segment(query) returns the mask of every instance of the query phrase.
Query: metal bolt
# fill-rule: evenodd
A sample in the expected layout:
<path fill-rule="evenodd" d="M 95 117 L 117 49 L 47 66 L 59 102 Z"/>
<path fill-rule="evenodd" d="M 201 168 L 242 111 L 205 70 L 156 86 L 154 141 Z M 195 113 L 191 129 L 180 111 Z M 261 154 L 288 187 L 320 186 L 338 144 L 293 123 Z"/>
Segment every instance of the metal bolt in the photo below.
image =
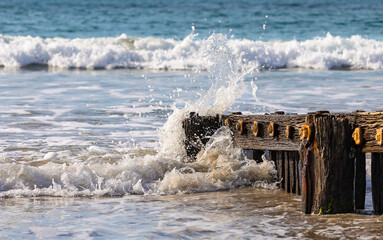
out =
<path fill-rule="evenodd" d="M 230 120 L 229 119 L 225 119 L 225 121 L 224 122 L 227 127 L 230 127 Z"/>
<path fill-rule="evenodd" d="M 286 126 L 286 130 L 285 134 L 286 132 L 286 137 L 287 139 L 291 139 L 293 135 L 293 127 L 289 125 Z"/>
<path fill-rule="evenodd" d="M 274 122 L 270 122 L 268 129 L 269 135 L 269 136 L 274 137 L 275 137 L 275 123 Z"/>
<path fill-rule="evenodd" d="M 252 131 L 255 136 L 258 137 L 259 135 L 259 131 L 260 133 L 259 128 L 259 123 L 256 121 L 254 121 L 253 126 L 251 128 Z"/>
<path fill-rule="evenodd" d="M 383 145 L 383 128 L 378 128 L 380 129 L 377 129 L 375 138 L 378 143 L 380 146 Z"/>
<path fill-rule="evenodd" d="M 305 123 L 302 127 L 302 128 L 299 132 L 301 140 L 306 139 L 306 140 L 310 140 L 312 132 L 312 127 L 310 125 L 306 124 Z"/>
<path fill-rule="evenodd" d="M 363 139 L 362 131 L 360 127 L 356 128 L 355 127 L 354 133 L 353 131 L 352 138 L 353 138 L 356 145 L 360 145 L 362 143 Z"/>
<path fill-rule="evenodd" d="M 243 135 L 244 132 L 243 129 L 244 131 L 243 124 L 244 123 L 243 120 L 239 120 L 236 125 L 236 130 L 238 131 L 240 135 Z"/>

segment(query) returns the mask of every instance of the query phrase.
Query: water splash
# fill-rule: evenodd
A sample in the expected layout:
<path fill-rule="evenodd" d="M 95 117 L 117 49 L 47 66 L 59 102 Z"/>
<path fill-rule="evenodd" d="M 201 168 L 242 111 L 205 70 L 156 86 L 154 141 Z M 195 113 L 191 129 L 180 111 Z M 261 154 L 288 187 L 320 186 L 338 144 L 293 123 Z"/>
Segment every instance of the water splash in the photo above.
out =
<path fill-rule="evenodd" d="M 244 77 L 248 72 L 239 72 L 234 58 L 232 54 L 232 50 L 229 47 L 226 35 L 213 33 L 206 41 L 201 50 L 201 55 L 204 60 L 204 65 L 207 69 L 210 75 L 209 77 L 212 83 L 210 89 L 197 104 L 196 110 L 202 115 L 208 115 L 223 114 L 243 93 L 245 89 L 244 81 Z"/>
<path fill-rule="evenodd" d="M 200 68 L 206 68 L 209 72 L 209 78 L 211 85 L 208 91 L 199 99 L 193 103 L 189 103 L 182 109 L 173 108 L 173 114 L 169 116 L 167 121 L 160 131 L 160 154 L 181 156 L 185 154 L 183 143 L 185 138 L 182 126 L 182 122 L 187 116 L 188 112 L 195 112 L 203 116 L 222 114 L 242 95 L 245 90 L 244 78 L 247 73 L 238 71 L 232 52 L 228 46 L 228 40 L 226 35 L 213 33 L 205 42 L 205 45 L 202 46 L 200 54 L 204 60 Z"/>
<path fill-rule="evenodd" d="M 246 158 L 239 149 L 233 146 L 229 128 L 221 128 L 210 140 L 203 151 L 199 153 L 195 162 L 191 163 L 187 161 L 183 143 L 185 137 L 182 127 L 182 122 L 190 111 L 195 111 L 202 115 L 221 114 L 235 102 L 242 94 L 245 88 L 244 81 L 245 72 L 237 71 L 237 62 L 228 46 L 228 38 L 222 34 L 212 34 L 205 42 L 199 53 L 204 59 L 204 65 L 209 71 L 210 75 L 211 87 L 203 97 L 181 109 L 173 107 L 173 112 L 159 132 L 159 140 L 160 146 L 155 154 L 128 154 L 135 149 L 120 150 L 91 146 L 75 155 L 69 151 L 65 151 L 45 154 L 41 160 L 28 163 L 14 163 L 6 153 L 0 156 L 4 158 L 0 173 L 0 197 L 35 196 L 47 195 L 52 196 L 94 196 L 136 194 L 168 194 L 213 191 L 251 185 L 272 188 L 276 187 L 274 181 L 275 171 L 273 162 L 266 160 L 259 164 Z"/>

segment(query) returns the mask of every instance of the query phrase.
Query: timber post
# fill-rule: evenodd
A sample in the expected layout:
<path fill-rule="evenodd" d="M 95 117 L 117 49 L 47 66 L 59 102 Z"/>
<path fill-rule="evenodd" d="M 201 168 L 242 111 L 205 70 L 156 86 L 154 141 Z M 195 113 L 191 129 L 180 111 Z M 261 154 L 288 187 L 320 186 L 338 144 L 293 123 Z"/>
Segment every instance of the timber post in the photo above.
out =
<path fill-rule="evenodd" d="M 351 140 L 352 130 L 351 125 L 347 118 L 335 115 L 325 115 L 319 114 L 313 116 L 312 122 L 313 134 L 310 138 L 302 141 L 303 145 L 300 151 L 303 157 L 302 176 L 302 185 L 305 185 L 302 191 L 302 197 L 303 211 L 306 213 L 342 213 L 353 212 L 354 208 L 353 194 L 354 188 L 354 162 L 351 158 Z"/>
<path fill-rule="evenodd" d="M 371 160 L 371 178 L 372 192 L 372 196 L 374 212 L 377 214 L 382 214 L 383 212 L 383 154 L 381 153 L 372 153 Z"/>
<path fill-rule="evenodd" d="M 198 153 L 205 145 L 208 141 L 210 136 L 212 136 L 221 125 L 221 121 L 220 116 L 212 116 L 202 117 L 195 113 L 191 112 L 188 118 L 184 120 L 183 125 L 186 137 L 184 142 L 185 148 L 187 154 L 191 159 L 195 159 L 195 158 Z"/>
<path fill-rule="evenodd" d="M 355 179 L 354 183 L 355 191 L 355 209 L 358 210 L 363 209 L 365 208 L 366 188 L 366 157 L 364 152 L 358 147 L 355 150 Z"/>

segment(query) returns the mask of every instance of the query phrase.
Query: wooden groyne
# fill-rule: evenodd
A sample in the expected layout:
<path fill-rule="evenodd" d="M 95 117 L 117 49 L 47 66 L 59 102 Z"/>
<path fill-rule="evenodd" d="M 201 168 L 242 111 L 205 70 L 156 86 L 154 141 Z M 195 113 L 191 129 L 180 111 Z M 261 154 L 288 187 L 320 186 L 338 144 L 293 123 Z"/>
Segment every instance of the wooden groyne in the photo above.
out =
<path fill-rule="evenodd" d="M 188 156 L 194 158 L 218 128 L 225 126 L 229 127 L 232 133 L 234 145 L 246 150 L 252 150 L 254 159 L 259 160 L 264 151 L 268 151 L 270 159 L 275 162 L 280 183 L 280 188 L 290 193 L 300 194 L 302 199 L 302 211 L 307 214 L 314 213 L 320 214 L 339 213 L 350 213 L 364 208 L 366 189 L 366 153 L 371 153 L 371 174 L 373 207 L 376 214 L 383 214 L 383 112 L 365 112 L 359 111 L 347 114 L 336 114 L 325 111 L 320 111 L 315 113 L 301 114 L 285 114 L 281 112 L 263 115 L 243 115 L 239 113 L 234 113 L 230 115 L 202 116 L 192 113 L 183 123 L 186 136 L 185 146 Z"/>

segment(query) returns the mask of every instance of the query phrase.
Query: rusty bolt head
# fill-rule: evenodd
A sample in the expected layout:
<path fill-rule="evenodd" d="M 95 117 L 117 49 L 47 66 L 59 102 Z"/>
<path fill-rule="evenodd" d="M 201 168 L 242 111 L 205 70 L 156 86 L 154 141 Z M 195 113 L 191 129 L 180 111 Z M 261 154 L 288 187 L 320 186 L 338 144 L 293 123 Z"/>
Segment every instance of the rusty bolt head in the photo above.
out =
<path fill-rule="evenodd" d="M 274 122 L 270 122 L 268 129 L 269 136 L 274 137 L 275 137 L 275 123 Z"/>
<path fill-rule="evenodd" d="M 254 123 L 252 127 L 251 128 L 252 131 L 255 136 L 258 137 L 259 135 L 259 123 L 256 121 L 254 121 Z"/>
<path fill-rule="evenodd" d="M 244 123 L 243 120 L 239 120 L 236 125 L 236 129 L 240 135 L 243 135 L 244 131 L 244 126 L 243 128 Z"/>
<path fill-rule="evenodd" d="M 230 127 L 230 120 L 229 119 L 225 119 L 225 121 L 224 122 L 227 127 Z"/>
<path fill-rule="evenodd" d="M 299 132 L 301 140 L 306 139 L 306 140 L 310 140 L 312 133 L 312 127 L 308 124 L 304 124 L 302 127 L 302 128 Z"/>
<path fill-rule="evenodd" d="M 379 128 L 381 129 L 377 129 L 375 138 L 376 140 L 380 146 L 383 145 L 383 128 Z"/>
<path fill-rule="evenodd" d="M 362 131 L 360 127 L 356 128 L 355 127 L 354 133 L 353 131 L 352 138 L 353 138 L 356 145 L 360 145 L 362 143 L 363 139 Z"/>
<path fill-rule="evenodd" d="M 289 125 L 287 125 L 286 128 L 286 133 L 285 131 L 286 137 L 287 139 L 291 139 L 293 135 L 293 127 Z"/>

